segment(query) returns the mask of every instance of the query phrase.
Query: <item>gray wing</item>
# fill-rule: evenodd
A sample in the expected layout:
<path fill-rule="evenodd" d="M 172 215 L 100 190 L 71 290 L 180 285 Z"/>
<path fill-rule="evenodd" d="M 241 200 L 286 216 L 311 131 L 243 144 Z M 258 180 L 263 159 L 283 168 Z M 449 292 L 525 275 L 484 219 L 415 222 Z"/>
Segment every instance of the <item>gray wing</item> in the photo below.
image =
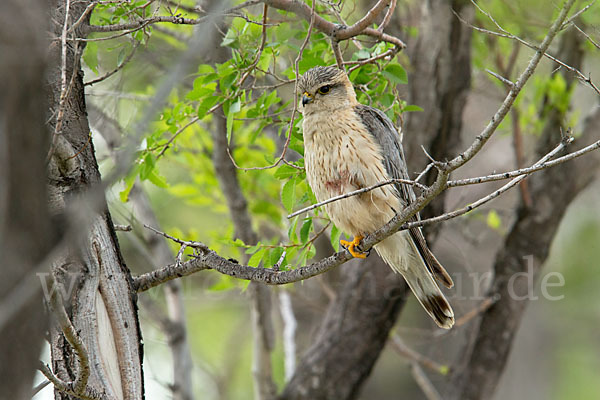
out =
<path fill-rule="evenodd" d="M 390 178 L 395 179 L 410 179 L 408 173 L 402 146 L 400 140 L 400 136 L 390 119 L 380 110 L 364 105 L 357 105 L 355 109 L 367 131 L 372 135 L 383 151 L 384 165 Z M 422 258 L 430 272 L 442 283 L 447 287 L 452 287 L 453 283 L 451 278 L 429 249 L 422 232 L 420 228 L 411 228 L 409 231 Z M 398 196 L 405 206 L 417 200 L 412 186 L 401 183 L 395 185 Z M 411 220 L 415 221 L 420 219 L 418 212 Z"/>

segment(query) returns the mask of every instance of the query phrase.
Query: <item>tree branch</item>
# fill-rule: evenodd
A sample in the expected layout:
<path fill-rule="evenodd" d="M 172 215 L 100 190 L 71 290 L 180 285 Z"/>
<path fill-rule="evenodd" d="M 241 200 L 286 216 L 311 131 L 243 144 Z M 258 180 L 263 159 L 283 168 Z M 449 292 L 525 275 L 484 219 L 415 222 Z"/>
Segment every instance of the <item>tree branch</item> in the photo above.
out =
<path fill-rule="evenodd" d="M 401 49 L 406 47 L 403 41 L 396 37 L 383 33 L 378 30 L 369 27 L 361 28 L 369 25 L 379 12 L 389 4 L 390 0 L 379 0 L 377 4 L 371 9 L 367 15 L 360 20 L 360 24 L 355 24 L 348 28 L 340 29 L 340 26 L 326 20 L 319 15 L 315 15 L 314 22 L 314 27 L 331 37 L 339 41 L 349 39 L 358 35 L 367 35 L 395 45 Z M 292 12 L 307 21 L 311 21 L 311 7 L 300 1 L 286 0 L 264 0 L 265 3 L 274 8 Z M 373 9 L 376 9 L 376 14 L 372 13 Z"/>

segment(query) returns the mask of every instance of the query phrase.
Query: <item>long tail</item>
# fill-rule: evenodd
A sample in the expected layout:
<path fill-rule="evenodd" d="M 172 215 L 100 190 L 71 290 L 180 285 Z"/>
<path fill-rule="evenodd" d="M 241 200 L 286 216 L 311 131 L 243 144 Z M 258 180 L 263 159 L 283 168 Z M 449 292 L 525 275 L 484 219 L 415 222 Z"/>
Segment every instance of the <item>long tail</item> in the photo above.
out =
<path fill-rule="evenodd" d="M 453 285 L 451 280 L 441 265 L 436 261 L 437 265 L 428 264 L 429 257 L 423 256 L 424 250 L 419 248 L 425 243 L 416 243 L 409 231 L 401 231 L 389 237 L 374 247 L 377 252 L 394 271 L 402 274 L 415 296 L 423 307 L 440 328 L 449 329 L 454 325 L 454 314 L 450 305 L 440 290 L 434 279 L 433 272 L 439 280 L 448 286 Z M 440 267 L 445 279 L 440 279 Z M 426 251 L 433 256 L 425 246 Z"/>

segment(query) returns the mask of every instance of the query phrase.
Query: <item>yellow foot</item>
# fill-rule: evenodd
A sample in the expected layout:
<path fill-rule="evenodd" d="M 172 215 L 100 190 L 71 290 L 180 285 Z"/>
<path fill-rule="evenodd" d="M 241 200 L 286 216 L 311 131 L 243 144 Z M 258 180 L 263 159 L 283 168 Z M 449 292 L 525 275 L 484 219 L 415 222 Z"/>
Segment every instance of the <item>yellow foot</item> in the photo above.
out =
<path fill-rule="evenodd" d="M 363 238 L 363 236 L 355 236 L 353 240 L 353 241 L 350 242 L 345 240 L 340 240 L 340 244 L 348 250 L 353 257 L 358 258 L 366 258 L 368 254 L 362 253 L 361 253 L 355 250 L 355 247 L 359 245 L 360 242 Z"/>

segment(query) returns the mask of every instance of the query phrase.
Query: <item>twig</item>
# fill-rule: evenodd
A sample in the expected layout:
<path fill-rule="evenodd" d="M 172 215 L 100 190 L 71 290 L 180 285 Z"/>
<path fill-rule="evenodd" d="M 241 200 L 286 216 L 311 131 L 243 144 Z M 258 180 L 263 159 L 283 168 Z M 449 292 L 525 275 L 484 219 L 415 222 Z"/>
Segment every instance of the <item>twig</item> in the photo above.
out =
<path fill-rule="evenodd" d="M 61 79 L 61 87 L 55 127 L 54 129 L 50 146 L 46 159 L 46 161 L 50 160 L 54 152 L 56 144 L 56 136 L 60 133 L 62 126 L 64 115 L 64 108 L 68 90 L 67 83 L 67 37 L 70 8 L 70 0 L 66 0 L 65 5 L 65 18 L 61 35 L 61 69 L 60 73 Z M 71 81 L 73 81 L 74 72 L 73 73 Z M 75 65 L 73 70 L 75 71 Z"/>
<path fill-rule="evenodd" d="M 368 192 L 386 185 L 395 184 L 406 184 L 416 186 L 422 189 L 426 189 L 425 186 L 414 181 L 407 180 L 403 179 L 388 179 L 390 180 L 383 181 L 365 188 L 362 188 L 345 194 L 339 195 L 323 201 L 304 208 L 293 213 L 287 216 L 288 219 L 295 217 L 295 216 L 314 209 L 327 204 L 347 198 L 364 193 Z"/>
<path fill-rule="evenodd" d="M 420 174 L 416 177 L 414 181 L 417 182 L 419 181 L 434 167 L 434 163 L 432 162 L 430 162 Z"/>
<path fill-rule="evenodd" d="M 500 294 L 496 293 L 493 297 L 486 298 L 482 301 L 474 308 L 457 319 L 455 323 L 455 327 L 458 327 L 464 325 L 470 321 L 477 316 L 484 312 L 495 303 L 500 299 Z"/>
<path fill-rule="evenodd" d="M 199 116 L 194 116 L 190 121 L 180 128 L 173 135 L 167 142 L 163 147 L 161 151 L 157 156 L 157 160 L 161 157 L 163 156 L 166 151 L 177 137 L 180 134 L 186 129 L 193 124 L 200 120 Z"/>
<path fill-rule="evenodd" d="M 91 142 L 92 136 L 91 131 L 88 135 L 88 139 L 82 148 L 74 154 L 66 159 L 66 160 L 70 160 L 76 157 L 82 153 L 88 146 Z"/>
<path fill-rule="evenodd" d="M 343 69 L 343 67 L 345 63 L 343 59 L 343 56 L 339 46 L 339 41 L 337 40 L 332 36 L 331 39 L 331 44 L 334 55 L 336 60 L 336 64 L 339 69 Z"/>
<path fill-rule="evenodd" d="M 466 150 L 450 161 L 438 165 L 438 176 L 432 185 L 424 190 L 416 201 L 408 205 L 386 224 L 362 240 L 359 250 L 364 251 L 397 231 L 453 217 L 445 215 L 422 221 L 406 222 L 430 202 L 447 187 L 448 178 L 450 173 L 463 165 L 475 156 L 492 135 L 512 105 L 516 97 L 536 68 L 540 60 L 558 31 L 575 0 L 568 0 L 563 7 L 527 67 L 523 72 L 488 125 Z M 138 291 L 143 291 L 172 279 L 207 269 L 214 269 L 221 273 L 238 278 L 272 284 L 282 284 L 300 281 L 325 272 L 342 264 L 353 257 L 346 251 L 336 253 L 319 261 L 300 268 L 283 271 L 278 271 L 267 268 L 251 268 L 223 258 L 202 244 L 202 251 L 194 259 L 177 266 L 173 264 L 135 278 L 134 285 Z M 556 149 L 540 160 L 538 164 L 545 162 L 565 146 L 567 141 L 563 141 Z M 479 204 L 489 201 L 502 192 L 497 191 L 480 200 Z M 511 181 L 518 183 L 524 176 Z M 301 8 L 301 3 L 292 3 Z M 463 213 L 468 211 L 457 210 Z"/>
<path fill-rule="evenodd" d="M 411 365 L 411 371 L 414 379 L 423 392 L 427 400 L 442 400 L 442 397 L 419 365 L 419 364 L 413 362 Z"/>
<path fill-rule="evenodd" d="M 446 365 L 441 364 L 428 358 L 407 346 L 398 334 L 392 334 L 390 337 L 391 341 L 390 342 L 393 348 L 401 355 L 412 361 L 424 366 L 430 370 L 442 375 L 446 375 L 450 372 L 450 368 Z"/>
<path fill-rule="evenodd" d="M 541 44 L 530 61 L 527 67 L 523 72 L 510 90 L 500 107 L 482 133 L 476 137 L 472 145 L 454 159 L 448 163 L 449 170 L 454 170 L 463 165 L 475 156 L 495 131 L 506 115 L 514 102 L 517 96 L 531 76 L 542 58 L 545 54 L 550 44 L 560 29 L 562 23 L 566 17 L 568 11 L 572 6 L 575 0 L 568 0 L 563 7 L 559 15 L 548 31 Z"/>
<path fill-rule="evenodd" d="M 51 383 L 49 380 L 46 380 L 42 382 L 34 387 L 32 391 L 31 396 L 32 398 L 42 390 L 48 385 Z"/>
<path fill-rule="evenodd" d="M 183 245 L 197 249 L 203 252 L 209 252 L 210 250 L 208 246 L 201 242 L 195 241 L 186 241 L 172 236 L 164 232 L 158 230 L 145 224 L 143 226 L 148 229 L 159 235 L 161 235 L 183 246 Z"/>
<path fill-rule="evenodd" d="M 228 147 L 227 150 L 229 157 L 236 168 L 244 171 L 257 170 L 264 170 L 274 168 L 282 162 L 293 167 L 300 168 L 291 164 L 287 163 L 284 159 L 288 149 L 291 138 L 298 106 L 298 102 L 294 100 L 294 106 L 291 117 L 286 141 L 283 147 L 281 155 L 270 165 L 262 167 L 240 167 L 235 161 Z M 294 99 L 298 98 L 299 63 L 302 57 L 304 51 L 310 39 L 315 21 L 316 16 L 315 11 L 316 0 L 312 6 L 310 24 L 305 38 L 301 46 L 298 54 L 295 60 L 295 76 L 296 76 L 294 92 Z"/>
<path fill-rule="evenodd" d="M 411 228 L 439 222 L 458 217 L 479 207 L 502 194 L 516 185 L 528 176 L 526 174 L 521 174 L 519 176 L 495 191 L 464 207 L 435 217 L 417 221 L 405 223 L 401 229 L 407 229 Z M 554 149 L 532 166 L 534 167 L 538 167 L 550 159 L 559 152 L 563 150 L 573 139 L 569 138 L 562 142 Z"/>
<path fill-rule="evenodd" d="M 489 175 L 485 176 L 449 181 L 447 182 L 448 187 L 453 187 L 484 183 L 494 181 L 508 179 L 522 175 L 526 175 L 561 164 L 600 148 L 600 140 L 599 140 L 579 150 L 549 161 L 537 165 L 537 163 L 529 167 L 503 173 Z"/>
<path fill-rule="evenodd" d="M 536 56 L 539 52 L 539 48 L 534 45 L 507 31 L 499 25 L 497 21 L 488 13 L 484 10 L 473 0 L 470 1 L 476 6 L 478 10 L 490 19 L 501 32 L 497 32 L 472 25 L 455 12 L 454 13 L 460 21 L 475 30 L 487 34 L 507 38 L 513 40 L 515 40 L 529 48 L 536 51 Z M 579 80 L 588 84 L 594 91 L 600 95 L 600 89 L 594 84 L 589 76 L 585 76 L 582 72 L 551 55 L 546 52 L 547 48 L 546 46 L 541 54 L 541 55 L 555 62 L 561 66 L 576 74 Z M 556 31 L 554 35 L 563 28 L 562 24 Z M 554 26 L 550 29 L 557 28 Z"/>
<path fill-rule="evenodd" d="M 267 24 L 268 5 L 264 3 L 263 8 L 262 31 L 262 37 L 260 46 L 252 63 L 246 70 L 240 79 L 237 85 L 240 88 L 244 82 L 247 78 L 252 72 L 255 68 L 259 61 L 263 51 L 266 43 L 267 31 L 267 27 L 266 22 Z"/>
<path fill-rule="evenodd" d="M 499 80 L 510 88 L 514 87 L 514 83 L 508 79 L 503 77 L 500 75 L 488 69 L 485 71 Z"/>
<path fill-rule="evenodd" d="M 593 1 L 575 13 L 568 19 L 562 24 L 561 29 L 563 29 L 568 25 L 570 24 L 576 19 L 583 13 L 589 9 L 595 2 L 596 4 L 596 0 L 593 0 Z"/>
<path fill-rule="evenodd" d="M 386 28 L 390 21 L 396 6 L 397 0 L 392 0 L 390 4 L 382 22 L 378 28 L 378 31 L 382 32 Z"/>
<path fill-rule="evenodd" d="M 127 64 L 129 63 L 136 51 L 137 47 L 138 47 L 140 42 L 135 42 L 135 43 L 132 50 L 127 56 L 117 67 L 100 77 L 84 83 L 84 86 L 88 86 L 102 81 L 108 78 L 113 75 L 120 70 Z"/>
<path fill-rule="evenodd" d="M 74 24 L 69 28 L 68 32 L 74 32 L 77 27 L 81 24 L 94 9 L 99 3 L 95 1 L 92 1 L 86 8 L 82 14 Z"/>
<path fill-rule="evenodd" d="M 132 226 L 130 225 L 128 225 L 114 224 L 114 227 L 116 231 L 121 231 L 128 232 L 132 231 Z"/>
<path fill-rule="evenodd" d="M 362 25 L 367 26 L 373 21 L 365 16 L 360 21 L 348 28 L 341 30 L 337 33 L 335 38 L 339 41 L 349 39 L 358 35 L 366 35 L 396 45 L 402 49 L 406 47 L 405 43 L 397 37 L 385 34 L 376 29 L 368 27 L 361 30 Z M 262 0 L 271 7 L 292 12 L 304 19 L 309 21 L 314 13 L 311 12 L 311 8 L 303 2 L 288 0 Z M 329 21 L 318 15 L 314 17 L 314 27 L 331 37 L 334 32 L 339 29 L 337 25 Z M 380 0 L 370 11 L 373 19 L 377 16 L 372 14 L 373 9 L 379 9 L 379 11 L 384 8 L 386 4 Z"/>
<path fill-rule="evenodd" d="M 335 40 L 339 41 L 349 39 L 362 33 L 366 30 L 369 25 L 373 23 L 374 19 L 380 14 L 382 10 L 390 4 L 391 0 L 379 0 L 362 18 L 350 27 L 343 27 L 340 29 L 335 30 L 332 36 Z M 382 31 L 377 31 L 378 33 L 382 33 Z"/>
<path fill-rule="evenodd" d="M 590 36 L 575 24 L 573 24 L 574 27 L 587 38 L 588 41 L 598 49 L 600 49 L 600 44 L 599 44 L 593 40 Z"/>

